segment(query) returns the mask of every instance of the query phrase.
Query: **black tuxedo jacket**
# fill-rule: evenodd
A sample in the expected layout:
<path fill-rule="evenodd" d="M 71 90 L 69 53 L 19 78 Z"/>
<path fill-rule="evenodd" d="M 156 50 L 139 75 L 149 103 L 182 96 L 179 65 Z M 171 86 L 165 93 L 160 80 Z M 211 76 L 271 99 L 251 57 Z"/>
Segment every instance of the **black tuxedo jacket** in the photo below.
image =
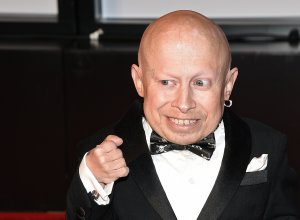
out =
<path fill-rule="evenodd" d="M 296 204 L 296 190 L 297 184 L 295 175 L 288 167 L 286 153 L 286 139 L 284 135 L 260 123 L 248 119 L 242 120 L 226 109 L 223 118 L 225 129 L 225 151 L 220 170 L 214 186 L 198 218 L 206 220 L 215 219 L 292 219 L 299 219 L 299 210 Z M 114 126 L 98 133 L 83 142 L 82 154 L 99 144 L 109 134 L 115 134 L 122 138 L 124 142 L 121 147 L 125 159 L 130 170 L 129 175 L 116 181 L 114 185 L 110 205 L 98 206 L 87 193 L 80 179 L 78 172 L 76 172 L 67 194 L 67 219 L 118 219 L 141 220 L 147 219 L 151 220 L 162 219 L 169 220 L 176 219 L 175 215 L 159 180 L 146 143 L 145 135 L 142 125 L 142 109 L 141 104 L 136 102 L 124 118 Z M 259 172 L 246 173 L 247 166 L 253 157 L 258 157 L 262 154 L 268 154 L 268 164 L 267 169 Z"/>

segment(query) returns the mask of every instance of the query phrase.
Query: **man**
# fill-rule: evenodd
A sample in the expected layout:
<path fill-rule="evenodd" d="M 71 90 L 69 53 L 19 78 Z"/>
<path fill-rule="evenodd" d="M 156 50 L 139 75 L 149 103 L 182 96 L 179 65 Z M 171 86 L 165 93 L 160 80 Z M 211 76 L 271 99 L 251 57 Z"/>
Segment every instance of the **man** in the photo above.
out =
<path fill-rule="evenodd" d="M 229 99 L 238 73 L 237 67 L 230 69 L 231 57 L 227 40 L 220 28 L 204 16 L 192 11 L 176 11 L 159 18 L 147 28 L 142 38 L 138 54 L 138 65 L 132 65 L 131 73 L 137 91 L 144 101 L 136 102 L 125 117 L 113 127 L 100 132 L 84 142 L 84 152 L 88 152 L 84 157 L 70 187 L 67 198 L 67 219 L 74 219 L 197 219 L 299 219 L 299 214 L 296 206 L 295 177 L 288 167 L 286 155 L 285 136 L 269 127 L 248 119 L 241 119 L 232 113 L 228 108 L 224 110 L 224 105 L 230 107 L 232 103 Z"/>

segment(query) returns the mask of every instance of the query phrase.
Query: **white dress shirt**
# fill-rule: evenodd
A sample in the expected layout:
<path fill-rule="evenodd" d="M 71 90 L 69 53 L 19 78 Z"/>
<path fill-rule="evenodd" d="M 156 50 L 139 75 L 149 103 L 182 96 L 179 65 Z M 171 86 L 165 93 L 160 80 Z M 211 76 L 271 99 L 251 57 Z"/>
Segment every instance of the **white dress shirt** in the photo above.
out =
<path fill-rule="evenodd" d="M 216 148 L 210 160 L 209 161 L 189 151 L 178 151 L 176 150 L 161 154 L 153 155 L 151 156 L 157 172 L 158 176 L 174 212 L 178 220 L 196 220 L 202 209 L 214 185 L 220 169 L 225 147 L 225 134 L 223 120 L 215 131 Z M 112 191 L 113 183 L 106 185 L 104 189 L 103 189 L 87 166 L 84 157 L 80 165 L 79 171 L 80 177 L 88 193 L 95 190 L 100 194 L 99 198 L 95 201 L 100 205 L 105 205 L 109 203 L 109 195 Z M 150 146 L 150 138 L 152 130 L 147 122 L 143 117 L 143 126 L 145 133 L 148 146 Z"/>
<path fill-rule="evenodd" d="M 200 213 L 213 187 L 220 169 L 225 147 L 225 135 L 223 122 L 221 122 L 215 132 L 216 148 L 210 160 L 209 161 L 189 151 L 178 151 L 174 150 L 162 154 L 152 155 L 152 157 L 158 176 L 174 212 L 178 220 L 195 220 Z M 150 137 L 152 130 L 146 120 L 143 120 L 143 125 L 146 135 L 148 147 L 150 145 Z"/>

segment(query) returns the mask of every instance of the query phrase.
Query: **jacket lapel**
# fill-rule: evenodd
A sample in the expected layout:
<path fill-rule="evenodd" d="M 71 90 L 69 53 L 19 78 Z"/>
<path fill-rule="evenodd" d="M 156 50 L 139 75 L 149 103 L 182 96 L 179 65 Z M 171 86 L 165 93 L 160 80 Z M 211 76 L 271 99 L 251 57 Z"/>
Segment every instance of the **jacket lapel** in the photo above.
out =
<path fill-rule="evenodd" d="M 151 157 L 149 151 L 146 141 L 145 133 L 142 126 L 142 118 L 143 114 L 141 102 L 136 102 L 124 118 L 117 126 L 115 130 L 116 135 L 120 136 L 123 140 L 123 144 L 121 147 L 125 160 L 128 165 L 130 170 L 129 174 L 135 181 L 137 185 L 140 189 L 156 212 L 160 215 L 162 219 L 176 219 L 175 215 L 168 200 L 166 195 L 160 182 L 157 174 Z"/>
<path fill-rule="evenodd" d="M 240 119 L 228 110 L 225 110 L 223 118 L 225 129 L 225 150 L 220 170 L 214 186 L 198 218 L 199 219 L 218 219 L 234 194 L 237 190 L 245 174 L 248 163 L 249 163 L 251 151 L 251 136 L 250 131 L 247 125 Z"/>
<path fill-rule="evenodd" d="M 161 217 L 163 219 L 171 219 L 169 220 L 176 219 L 175 214 L 169 202 L 157 175 L 151 156 L 147 153 L 142 155 L 135 161 L 131 164 L 130 168 L 132 171 L 132 176 L 149 202 L 155 210 Z"/>

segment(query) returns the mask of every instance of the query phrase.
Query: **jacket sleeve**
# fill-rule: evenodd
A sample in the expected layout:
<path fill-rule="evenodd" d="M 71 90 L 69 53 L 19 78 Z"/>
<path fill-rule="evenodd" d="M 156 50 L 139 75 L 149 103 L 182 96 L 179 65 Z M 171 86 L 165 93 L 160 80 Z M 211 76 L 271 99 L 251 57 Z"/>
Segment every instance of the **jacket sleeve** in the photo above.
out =
<path fill-rule="evenodd" d="M 299 208 L 299 202 L 297 198 L 297 191 L 298 185 L 297 176 L 295 172 L 288 166 L 288 162 L 286 149 L 286 137 L 282 135 L 282 137 L 274 149 L 270 158 L 277 158 L 269 163 L 272 167 L 271 166 L 269 171 L 273 170 L 270 174 L 271 181 L 271 185 L 268 202 L 266 208 L 264 219 L 300 219 Z"/>
<path fill-rule="evenodd" d="M 79 169 L 77 169 L 74 175 L 71 183 L 68 190 L 66 200 L 66 216 L 67 220 L 78 220 L 76 219 L 85 220 L 92 220 L 97 219 L 97 220 L 101 219 L 105 220 L 106 219 L 112 219 L 111 205 L 99 205 L 90 197 L 85 188 L 80 178 Z M 79 152 L 78 154 L 79 156 L 78 161 L 82 161 L 83 155 L 98 144 L 102 142 L 106 136 L 112 132 L 111 128 L 103 129 L 97 132 L 90 137 L 80 142 L 77 147 Z"/>
<path fill-rule="evenodd" d="M 82 183 L 79 175 L 79 171 L 77 170 L 69 187 L 67 194 L 67 199 L 66 220 L 85 220 L 112 219 L 111 204 L 105 205 L 100 205 L 96 204 L 86 191 Z"/>

